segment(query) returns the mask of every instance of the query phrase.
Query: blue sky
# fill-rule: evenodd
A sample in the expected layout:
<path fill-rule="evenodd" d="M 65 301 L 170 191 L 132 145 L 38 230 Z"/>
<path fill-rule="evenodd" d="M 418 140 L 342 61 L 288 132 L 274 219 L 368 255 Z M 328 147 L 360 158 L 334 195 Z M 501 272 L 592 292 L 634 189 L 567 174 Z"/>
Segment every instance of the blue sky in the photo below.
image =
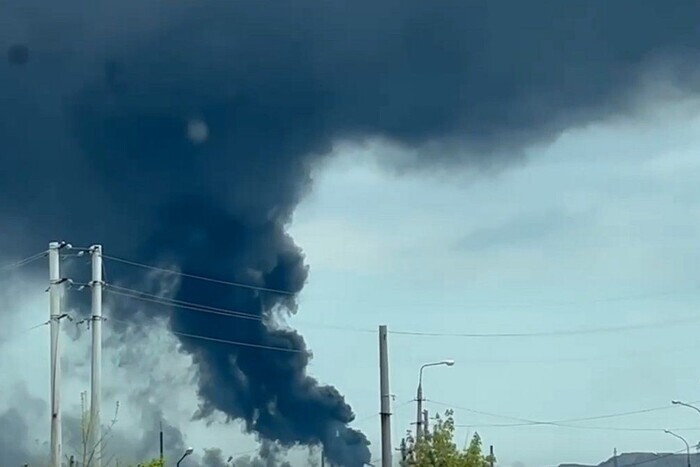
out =
<path fill-rule="evenodd" d="M 700 400 L 700 376 L 694 360 L 695 338 L 700 320 L 676 326 L 673 321 L 697 318 L 698 290 L 697 267 L 700 254 L 697 248 L 700 162 L 694 150 L 700 140 L 696 101 L 684 100 L 645 107 L 636 118 L 603 122 L 567 132 L 551 144 L 530 150 L 521 163 L 494 174 L 458 173 L 396 175 L 377 166 L 375 156 L 397 149 L 379 144 L 360 148 L 344 147 L 334 161 L 316 172 L 314 191 L 298 209 L 292 230 L 313 268 L 295 323 L 302 330 L 315 354 L 311 372 L 343 389 L 361 418 L 378 411 L 377 334 L 348 329 L 369 330 L 386 323 L 390 330 L 465 333 L 536 332 L 660 323 L 658 327 L 588 335 L 510 339 L 390 336 L 391 382 L 397 405 L 414 397 L 418 368 L 422 363 L 454 357 L 458 364 L 452 368 L 434 368 L 426 373 L 426 398 L 476 410 L 529 419 L 552 420 L 601 415 L 667 405 L 673 399 Z M 654 433 L 536 427 L 478 428 L 486 443 L 494 444 L 502 462 L 548 465 L 569 461 L 596 463 L 607 458 L 615 447 L 620 451 L 677 450 L 679 442 L 662 433 L 663 428 L 699 426 L 696 412 L 672 409 L 593 422 L 581 426 L 660 428 Z M 397 408 L 393 424 L 397 439 L 414 418 L 415 404 Z M 458 424 L 504 424 L 512 421 L 456 411 Z M 376 417 L 358 424 L 377 442 L 379 426 Z M 700 432 L 687 432 L 693 440 Z M 462 427 L 460 439 L 470 430 Z M 434 411 L 444 407 L 427 404 Z"/>

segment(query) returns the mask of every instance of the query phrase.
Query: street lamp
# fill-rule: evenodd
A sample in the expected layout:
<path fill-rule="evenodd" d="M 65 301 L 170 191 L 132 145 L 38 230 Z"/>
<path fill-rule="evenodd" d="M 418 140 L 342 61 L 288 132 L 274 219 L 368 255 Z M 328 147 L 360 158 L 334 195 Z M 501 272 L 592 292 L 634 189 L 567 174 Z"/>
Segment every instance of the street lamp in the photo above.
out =
<path fill-rule="evenodd" d="M 176 464 L 177 467 L 179 467 L 181 462 L 188 456 L 192 454 L 194 450 L 192 447 L 188 447 L 183 455 L 180 459 Z"/>
<path fill-rule="evenodd" d="M 686 445 L 687 459 L 687 467 L 691 467 L 690 456 L 690 446 L 686 439 L 679 435 L 667 429 L 664 432 L 679 439 Z"/>
<path fill-rule="evenodd" d="M 417 404 L 416 435 L 416 440 L 420 440 L 422 433 L 422 426 L 423 414 L 422 405 L 423 399 L 422 384 L 423 370 L 428 367 L 435 366 L 452 366 L 455 364 L 454 360 L 444 360 L 439 362 L 435 362 L 422 365 L 419 372 L 419 382 L 417 392 Z"/>
<path fill-rule="evenodd" d="M 687 407 L 692 409 L 700 413 L 700 408 L 697 407 L 688 403 L 676 400 L 673 400 L 672 403 L 673 405 L 677 405 Z"/>

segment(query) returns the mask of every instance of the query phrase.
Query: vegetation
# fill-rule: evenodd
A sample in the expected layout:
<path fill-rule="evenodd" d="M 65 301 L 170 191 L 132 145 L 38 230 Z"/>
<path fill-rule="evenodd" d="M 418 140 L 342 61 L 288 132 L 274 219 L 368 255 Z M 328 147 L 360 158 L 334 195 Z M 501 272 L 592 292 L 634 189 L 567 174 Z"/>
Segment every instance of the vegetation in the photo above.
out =
<path fill-rule="evenodd" d="M 153 459 L 153 460 L 143 463 L 138 464 L 137 467 L 165 467 L 165 464 L 163 460 L 159 459 Z"/>
<path fill-rule="evenodd" d="M 454 441 L 455 425 L 452 412 L 448 410 L 443 418 L 438 415 L 432 429 L 426 432 L 424 436 L 417 442 L 410 434 L 402 442 L 401 449 L 403 454 L 402 467 L 488 467 L 495 463 L 495 459 L 488 455 L 484 455 L 482 451 L 482 440 L 476 432 L 466 450 L 459 450 Z"/>
<path fill-rule="evenodd" d="M 72 455 L 69 465 L 75 465 L 74 462 L 81 467 L 90 467 L 94 465 L 95 459 L 98 455 L 102 456 L 104 452 L 104 448 L 111 437 L 113 429 L 117 421 L 119 406 L 116 402 L 114 416 L 107 426 L 103 428 L 102 432 L 96 441 L 93 438 L 93 429 L 86 392 L 81 392 L 81 417 L 80 421 L 81 425 L 81 444 L 78 455 L 76 460 Z M 102 467 L 109 467 L 115 463 L 114 456 L 107 459 L 103 458 Z"/>

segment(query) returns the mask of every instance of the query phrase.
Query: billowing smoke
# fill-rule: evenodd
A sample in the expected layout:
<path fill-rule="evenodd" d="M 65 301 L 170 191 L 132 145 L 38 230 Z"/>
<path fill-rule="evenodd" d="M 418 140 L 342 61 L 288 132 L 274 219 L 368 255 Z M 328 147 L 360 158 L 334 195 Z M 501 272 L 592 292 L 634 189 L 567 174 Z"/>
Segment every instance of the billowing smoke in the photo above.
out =
<path fill-rule="evenodd" d="M 17 405 L 0 412 L 0 459 L 4 465 L 23 465 L 30 463 L 37 465 L 42 464 L 45 458 L 37 453 L 42 450 L 38 442 L 32 442 L 33 438 L 29 424 L 29 420 L 38 415 L 43 415 L 43 409 L 45 405 L 42 400 L 37 400 L 27 393 L 26 388 L 22 385 L 18 385 L 13 391 L 9 391 L 3 394 L 4 398 L 11 398 Z"/>
<path fill-rule="evenodd" d="M 235 467 L 291 467 L 291 462 L 281 459 L 283 456 L 279 448 L 274 446 L 268 442 L 263 443 L 257 456 L 245 455 L 225 457 L 222 450 L 219 448 L 206 449 L 202 461 L 203 467 L 226 467 L 230 466 Z M 310 461 L 309 466 L 315 467 L 315 463 Z"/>
<path fill-rule="evenodd" d="M 183 281 L 177 299 L 234 309 L 261 318 L 245 320 L 200 313 L 174 313 L 170 322 L 174 331 L 285 349 L 278 351 L 181 338 L 198 367 L 202 417 L 217 410 L 244 422 L 250 431 L 283 446 L 323 444 L 332 463 L 356 467 L 370 460 L 367 438 L 349 427 L 354 413 L 336 388 L 319 384 L 305 373 L 310 355 L 300 334 L 275 327 L 274 313 L 295 312 L 295 297 L 308 279 L 303 253 L 286 232 L 295 208 L 310 187 L 310 170 L 340 141 L 388 140 L 419 156 L 403 162 L 423 167 L 456 163 L 499 165 L 526 145 L 555 138 L 564 129 L 627 110 L 645 73 L 656 66 L 669 66 L 663 75 L 681 88 L 694 91 L 698 56 L 700 3 L 690 0 L 677 0 L 659 15 L 657 3 L 632 0 L 572 2 L 475 1 L 359 0 L 352 2 L 298 0 L 277 2 L 128 0 L 113 2 L 70 0 L 49 4 L 39 0 L 6 0 L 0 4 L 0 44 L 6 45 L 8 61 L 0 67 L 0 212 L 4 240 L 31 252 L 52 239 L 66 239 L 78 244 L 102 242 L 108 250 L 151 262 L 168 262 L 186 270 L 293 293 L 277 294 Z"/>

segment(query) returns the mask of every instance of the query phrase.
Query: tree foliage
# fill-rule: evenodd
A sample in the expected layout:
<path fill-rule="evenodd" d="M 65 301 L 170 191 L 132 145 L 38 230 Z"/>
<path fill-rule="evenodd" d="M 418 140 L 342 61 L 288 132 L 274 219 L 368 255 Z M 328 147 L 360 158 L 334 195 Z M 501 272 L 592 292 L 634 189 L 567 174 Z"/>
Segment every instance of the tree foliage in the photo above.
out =
<path fill-rule="evenodd" d="M 165 467 L 165 464 L 163 460 L 159 459 L 154 459 L 149 461 L 141 463 L 138 464 L 137 467 Z"/>
<path fill-rule="evenodd" d="M 496 460 L 489 455 L 484 455 L 482 451 L 482 442 L 478 433 L 475 434 L 466 450 L 459 450 L 454 440 L 455 425 L 452 412 L 448 410 L 443 418 L 438 415 L 432 429 L 426 432 L 419 442 L 409 434 L 402 444 L 403 459 L 401 463 L 402 467 L 489 467 Z"/>

